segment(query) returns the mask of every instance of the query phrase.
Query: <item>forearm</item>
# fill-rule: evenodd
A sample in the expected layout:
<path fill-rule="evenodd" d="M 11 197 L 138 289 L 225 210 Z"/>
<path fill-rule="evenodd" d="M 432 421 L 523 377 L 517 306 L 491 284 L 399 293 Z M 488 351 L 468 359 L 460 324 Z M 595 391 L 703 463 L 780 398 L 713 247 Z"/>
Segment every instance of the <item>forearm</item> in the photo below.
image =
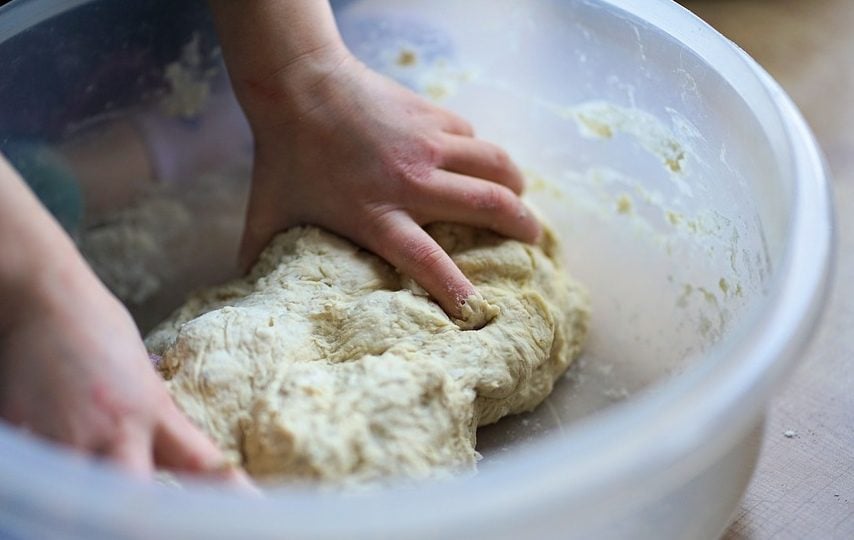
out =
<path fill-rule="evenodd" d="M 209 0 L 234 89 L 250 120 L 272 109 L 283 110 L 310 107 L 310 88 L 348 56 L 336 26 L 330 5 L 326 0 Z"/>
<path fill-rule="evenodd" d="M 6 325 L 10 318 L 18 314 L 25 303 L 33 299 L 34 295 L 45 293 L 43 287 L 85 267 L 71 240 L 26 186 L 20 177 L 2 156 L 0 156 L 0 330 Z"/>

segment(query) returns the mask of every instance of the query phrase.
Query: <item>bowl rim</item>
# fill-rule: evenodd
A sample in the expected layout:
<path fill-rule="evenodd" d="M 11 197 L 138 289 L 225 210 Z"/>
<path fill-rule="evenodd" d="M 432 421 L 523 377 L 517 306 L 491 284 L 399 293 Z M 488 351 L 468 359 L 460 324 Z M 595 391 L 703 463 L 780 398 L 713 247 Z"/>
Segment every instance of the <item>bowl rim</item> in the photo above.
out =
<path fill-rule="evenodd" d="M 276 496 L 261 500 L 190 485 L 190 495 L 161 486 L 129 481 L 111 465 L 89 464 L 0 423 L 0 455 L 8 456 L 0 464 L 0 500 L 28 500 L 34 521 L 47 522 L 45 508 L 60 516 L 87 515 L 119 530 L 139 522 L 138 505 L 144 506 L 150 527 L 199 533 L 198 516 L 205 516 L 202 526 L 212 533 L 258 529 L 257 533 L 306 535 L 316 537 L 351 536 L 378 530 L 401 532 L 420 525 L 433 532 L 470 530 L 482 534 L 484 522 L 493 527 L 511 526 L 521 511 L 541 513 L 550 509 L 589 520 L 603 516 L 606 493 L 638 491 L 639 482 L 644 486 L 637 499 L 652 499 L 686 479 L 688 472 L 719 457 L 756 423 L 772 390 L 789 373 L 812 336 L 829 293 L 834 251 L 833 215 L 828 170 L 813 134 L 789 97 L 773 79 L 743 51 L 682 6 L 667 0 L 580 0 L 584 4 L 613 11 L 662 30 L 714 67 L 749 104 L 762 100 L 772 107 L 761 125 L 781 128 L 791 160 L 788 167 L 794 177 L 788 238 L 770 289 L 775 292 L 763 303 L 763 317 L 749 317 L 754 324 L 728 339 L 681 375 L 656 385 L 656 390 L 569 426 L 567 437 L 546 437 L 531 444 L 523 457 L 519 451 L 507 457 L 503 471 L 486 470 L 472 479 L 420 486 L 418 490 L 390 489 L 363 496 L 342 497 L 322 492 L 291 489 L 274 491 Z M 12 23 L 1 16 L 14 9 L 23 9 L 18 20 L 30 25 L 91 0 L 75 0 L 53 8 L 39 0 L 14 0 L 0 10 L 0 44 Z M 18 464 L 38 461 L 40 475 Z M 237 514 L 245 519 L 237 530 L 230 523 Z M 14 486 L 16 499 L 12 499 L 2 486 Z M 85 499 L 74 490 L 82 486 L 89 488 Z M 709 429 L 721 436 L 708 438 Z M 626 431 L 627 424 L 641 427 Z"/>

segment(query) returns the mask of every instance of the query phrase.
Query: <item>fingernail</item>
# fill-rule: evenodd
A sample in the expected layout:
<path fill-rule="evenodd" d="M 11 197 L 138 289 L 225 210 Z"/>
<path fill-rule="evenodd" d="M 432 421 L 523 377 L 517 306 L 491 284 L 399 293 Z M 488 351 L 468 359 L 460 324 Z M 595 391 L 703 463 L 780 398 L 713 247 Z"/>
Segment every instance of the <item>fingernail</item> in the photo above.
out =
<path fill-rule="evenodd" d="M 255 495 L 261 495 L 262 493 L 246 473 L 245 471 L 227 460 L 222 461 L 204 473 L 216 479 L 224 481 L 228 484 L 241 491 Z"/>
<path fill-rule="evenodd" d="M 526 208 L 520 211 L 519 218 L 521 220 L 530 220 L 532 224 L 536 229 L 530 243 L 535 244 L 539 243 L 542 238 L 543 234 L 543 230 L 542 226 L 532 212 Z"/>
<path fill-rule="evenodd" d="M 255 496 L 260 496 L 264 494 L 243 470 L 232 467 L 224 476 L 225 479 L 237 489 L 248 494 Z"/>

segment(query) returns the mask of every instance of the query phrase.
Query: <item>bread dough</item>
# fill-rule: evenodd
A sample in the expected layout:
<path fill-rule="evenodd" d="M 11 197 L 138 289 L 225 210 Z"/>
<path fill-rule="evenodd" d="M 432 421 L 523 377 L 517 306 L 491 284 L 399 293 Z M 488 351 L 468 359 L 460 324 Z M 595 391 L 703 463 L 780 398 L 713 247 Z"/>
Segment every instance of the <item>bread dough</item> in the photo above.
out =
<path fill-rule="evenodd" d="M 537 247 L 464 226 L 438 224 L 427 228 L 484 296 L 467 301 L 468 322 L 488 322 L 479 330 L 463 330 L 409 278 L 401 275 L 379 258 L 334 235 L 312 227 L 296 228 L 276 236 L 248 277 L 198 293 L 147 337 L 148 350 L 162 356 L 161 367 L 175 401 L 224 451 L 256 478 L 342 482 L 370 482 L 392 477 L 426 478 L 475 468 L 475 430 L 506 415 L 532 410 L 551 392 L 554 383 L 580 351 L 588 319 L 586 292 L 561 269 L 558 245 L 548 230 Z"/>

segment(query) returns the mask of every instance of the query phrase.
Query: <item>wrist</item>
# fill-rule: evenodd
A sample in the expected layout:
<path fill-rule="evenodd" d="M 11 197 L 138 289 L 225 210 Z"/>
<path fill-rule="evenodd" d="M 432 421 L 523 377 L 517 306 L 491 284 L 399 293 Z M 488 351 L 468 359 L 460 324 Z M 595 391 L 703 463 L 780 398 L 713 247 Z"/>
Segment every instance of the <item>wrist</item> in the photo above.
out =
<path fill-rule="evenodd" d="M 279 69 L 257 77 L 246 77 L 238 81 L 233 81 L 235 93 L 253 129 L 257 130 L 266 126 L 280 126 L 299 122 L 306 113 L 313 110 L 329 100 L 337 85 L 331 80 L 344 75 L 351 66 L 357 62 L 343 44 L 332 43 L 327 46 L 305 53 Z"/>
<path fill-rule="evenodd" d="M 82 258 L 69 240 L 66 242 L 59 240 L 35 246 L 29 245 L 18 251 L 17 256 L 12 260 L 7 259 L 0 270 L 0 335 L 7 328 L 38 313 L 43 313 L 48 306 L 54 305 L 63 298 L 71 298 L 80 287 L 94 278 Z"/>
<path fill-rule="evenodd" d="M 264 124 L 270 114 L 295 116 L 312 105 L 313 88 L 351 56 L 339 34 L 329 2 L 322 0 L 255 0 L 249 1 L 209 0 L 233 87 L 251 123 Z"/>

